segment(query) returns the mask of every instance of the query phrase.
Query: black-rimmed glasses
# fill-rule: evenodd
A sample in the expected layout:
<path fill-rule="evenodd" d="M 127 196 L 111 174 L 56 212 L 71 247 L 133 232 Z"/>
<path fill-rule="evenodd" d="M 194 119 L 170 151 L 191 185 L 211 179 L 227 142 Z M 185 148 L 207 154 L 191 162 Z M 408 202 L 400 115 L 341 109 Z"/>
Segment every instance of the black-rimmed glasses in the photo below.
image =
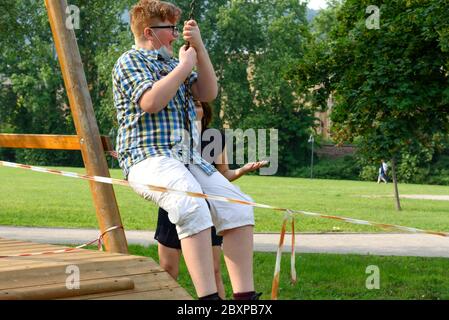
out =
<path fill-rule="evenodd" d="M 173 25 L 170 25 L 166 26 L 150 26 L 150 28 L 155 29 L 168 29 L 168 28 L 172 30 L 172 34 L 174 35 L 178 33 L 179 33 L 179 28 L 177 26 Z"/>

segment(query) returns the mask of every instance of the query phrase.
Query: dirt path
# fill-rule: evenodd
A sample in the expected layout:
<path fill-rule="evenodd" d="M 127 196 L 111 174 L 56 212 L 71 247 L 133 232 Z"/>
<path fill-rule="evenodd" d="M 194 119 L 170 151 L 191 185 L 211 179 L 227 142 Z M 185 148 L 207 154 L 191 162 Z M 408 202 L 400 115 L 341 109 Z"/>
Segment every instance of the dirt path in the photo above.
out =
<path fill-rule="evenodd" d="M 400 195 L 400 198 L 413 199 L 430 200 L 445 201 L 449 201 L 449 195 Z"/>
<path fill-rule="evenodd" d="M 414 194 L 400 194 L 400 198 L 403 199 L 409 199 L 426 200 L 445 201 L 449 201 L 449 195 L 434 195 Z M 379 198 L 394 197 L 394 195 L 362 195 L 362 197 L 367 198 Z"/>
<path fill-rule="evenodd" d="M 373 255 L 404 256 L 439 257 L 449 258 L 449 238 L 423 234 L 356 234 L 347 233 L 345 234 L 297 234 L 295 247 L 298 252 L 317 253 L 352 254 Z M 67 244 L 81 244 L 94 239 L 98 236 L 98 230 L 88 229 L 34 228 L 0 226 L 0 238 L 15 239 L 46 243 Z M 276 252 L 279 241 L 279 234 L 254 234 L 254 251 L 271 252 Z M 126 235 L 129 244 L 150 245 L 156 244 L 153 231 L 139 231 L 127 230 Z M 284 252 L 290 252 L 291 236 L 286 234 Z"/>

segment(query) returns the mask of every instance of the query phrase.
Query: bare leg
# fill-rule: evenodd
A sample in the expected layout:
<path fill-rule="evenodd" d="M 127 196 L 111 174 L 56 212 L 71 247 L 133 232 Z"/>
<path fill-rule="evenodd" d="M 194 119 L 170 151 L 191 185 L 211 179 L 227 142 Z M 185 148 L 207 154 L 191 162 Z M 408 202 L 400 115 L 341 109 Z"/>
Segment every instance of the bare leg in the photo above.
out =
<path fill-rule="evenodd" d="M 172 248 L 165 246 L 158 242 L 158 247 L 159 263 L 162 268 L 172 276 L 175 280 L 178 278 L 179 270 L 179 264 L 181 251 L 177 249 Z"/>
<path fill-rule="evenodd" d="M 237 293 L 254 291 L 253 272 L 253 226 L 246 226 L 224 231 L 223 244 L 223 250 L 226 264 L 231 281 L 233 292 Z"/>
<path fill-rule="evenodd" d="M 213 246 L 214 269 L 215 279 L 218 291 L 218 293 L 221 299 L 225 300 L 226 296 L 224 287 L 221 274 L 221 257 L 222 251 L 220 246 Z"/>
<path fill-rule="evenodd" d="M 217 292 L 217 288 L 215 282 L 213 263 L 213 258 L 211 242 L 211 229 L 209 228 L 190 237 L 182 239 L 181 242 L 182 250 L 186 264 L 197 293 L 198 297 L 208 296 Z"/>

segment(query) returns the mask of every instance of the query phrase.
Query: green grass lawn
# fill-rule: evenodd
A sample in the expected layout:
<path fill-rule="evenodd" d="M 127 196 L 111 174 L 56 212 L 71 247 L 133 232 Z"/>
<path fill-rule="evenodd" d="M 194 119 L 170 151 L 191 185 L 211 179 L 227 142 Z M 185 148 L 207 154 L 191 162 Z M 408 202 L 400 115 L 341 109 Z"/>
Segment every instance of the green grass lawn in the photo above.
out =
<path fill-rule="evenodd" d="M 296 258 L 298 281 L 294 286 L 289 283 L 290 255 L 284 255 L 282 260 L 279 299 L 288 300 L 333 299 L 449 299 L 449 259 L 439 258 L 389 257 L 349 255 L 319 254 L 298 254 Z M 254 260 L 255 285 L 258 291 L 263 293 L 262 299 L 270 299 L 276 254 L 266 253 L 255 253 Z M 379 279 L 380 289 L 367 290 L 366 285 L 367 278 L 371 275 L 366 273 L 367 266 L 376 265 L 379 269 Z M 182 260 L 178 282 L 196 299 L 196 295 L 185 265 Z M 148 256 L 158 261 L 156 246 L 145 247 L 132 245 L 129 252 L 136 255 Z M 231 299 L 232 291 L 224 263 L 222 262 L 223 276 L 227 297 Z"/>
<path fill-rule="evenodd" d="M 338 215 L 374 221 L 449 232 L 449 202 L 441 201 L 402 199 L 403 212 L 396 212 L 393 197 L 368 198 L 363 196 L 388 196 L 393 194 L 393 185 L 378 184 L 374 182 L 340 181 L 334 180 L 314 180 L 294 178 L 246 176 L 235 182 L 242 190 L 253 197 L 256 202 L 295 209 L 311 211 L 334 215 Z M 86 181 L 17 169 L 0 167 L 0 225 L 98 228 L 89 186 Z M 154 230 L 156 225 L 156 208 L 153 204 L 142 199 L 129 188 L 118 186 L 114 187 L 125 229 Z M 298 232 L 331 232 L 336 230 L 351 232 L 384 232 L 376 228 L 349 224 L 322 219 L 300 216 L 296 224 Z M 263 209 L 255 209 L 256 232 L 279 232 L 281 225 L 281 213 Z M 410 185 L 400 184 L 399 189 L 401 194 L 424 194 L 449 195 L 449 186 Z M 82 168 L 57 168 L 65 171 L 84 172 Z M 112 170 L 112 177 L 122 178 L 121 170 Z"/>

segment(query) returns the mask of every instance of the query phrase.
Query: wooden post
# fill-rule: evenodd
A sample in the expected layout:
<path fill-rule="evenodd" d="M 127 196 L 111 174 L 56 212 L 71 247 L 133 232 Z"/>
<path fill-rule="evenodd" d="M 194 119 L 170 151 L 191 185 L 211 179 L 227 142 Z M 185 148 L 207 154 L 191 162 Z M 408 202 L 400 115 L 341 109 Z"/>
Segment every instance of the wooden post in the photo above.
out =
<path fill-rule="evenodd" d="M 67 0 L 45 0 L 45 3 L 62 72 L 78 137 L 81 145 L 81 150 L 84 162 L 88 175 L 94 175 L 110 177 L 103 149 L 98 127 L 94 113 L 91 99 L 74 31 L 66 27 L 67 13 Z M 113 226 L 121 226 L 122 224 L 113 188 L 111 185 L 94 182 L 90 182 L 90 185 L 100 229 L 102 233 L 107 229 Z M 107 252 L 128 253 L 126 237 L 123 229 L 117 229 L 105 234 L 105 244 Z"/>

